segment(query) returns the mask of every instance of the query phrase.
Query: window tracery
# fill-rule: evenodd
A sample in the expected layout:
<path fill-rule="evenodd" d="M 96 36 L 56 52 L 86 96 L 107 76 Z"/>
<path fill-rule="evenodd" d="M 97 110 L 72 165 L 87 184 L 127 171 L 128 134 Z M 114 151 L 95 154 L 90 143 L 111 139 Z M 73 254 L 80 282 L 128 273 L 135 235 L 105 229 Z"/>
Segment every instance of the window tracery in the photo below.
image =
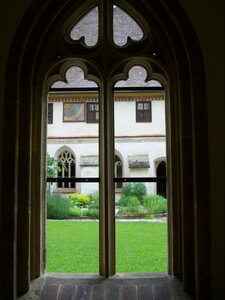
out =
<path fill-rule="evenodd" d="M 58 177 L 66 178 L 67 177 L 74 177 L 75 175 L 75 158 L 73 154 L 67 150 L 66 150 L 60 154 L 58 158 L 59 163 L 58 164 L 58 165 L 60 169 L 58 172 Z M 75 182 L 59 182 L 58 184 L 58 188 L 75 188 Z"/>
<path fill-rule="evenodd" d="M 99 190 L 101 218 L 100 223 L 100 253 L 106 253 L 100 257 L 100 274 L 107 277 L 116 273 L 115 258 L 115 168 L 114 131 L 113 125 L 114 123 L 114 91 L 115 83 L 121 80 L 127 81 L 130 75 L 129 71 L 138 67 L 143 68 L 141 76 L 135 76 L 144 81 L 142 87 L 149 87 L 153 85 L 164 87 L 165 74 L 162 68 L 151 59 L 151 53 L 154 53 L 146 45 L 146 38 L 150 36 L 150 28 L 146 36 L 145 27 L 140 25 L 136 22 L 137 16 L 130 14 L 128 10 L 121 9 L 111 1 L 98 1 L 99 6 L 90 11 L 78 22 L 74 26 L 70 34 L 70 40 L 66 36 L 63 44 L 66 58 L 59 60 L 58 66 L 61 66 L 60 75 L 66 74 L 62 71 L 72 66 L 81 67 L 86 78 L 93 78 L 99 89 L 99 171 L 100 177 L 99 179 Z M 130 26 L 124 23 L 120 26 L 115 25 L 116 21 L 116 10 L 121 14 L 128 16 Z M 93 13 L 93 18 L 94 22 L 84 23 L 89 13 Z M 162 74 L 159 76 L 153 72 L 155 66 L 157 66 L 157 71 Z M 66 77 L 64 88 L 69 87 L 67 78 Z M 136 28 L 138 33 L 135 37 L 132 28 Z M 121 35 L 121 42 L 119 43 L 116 37 Z M 99 27 L 95 26 L 97 18 L 99 21 Z M 141 48 L 141 56 L 136 56 Z M 107 235 L 105 233 L 105 228 L 108 228 Z M 88 32 L 96 37 L 88 35 Z M 119 31 L 119 35 L 115 33 Z"/>

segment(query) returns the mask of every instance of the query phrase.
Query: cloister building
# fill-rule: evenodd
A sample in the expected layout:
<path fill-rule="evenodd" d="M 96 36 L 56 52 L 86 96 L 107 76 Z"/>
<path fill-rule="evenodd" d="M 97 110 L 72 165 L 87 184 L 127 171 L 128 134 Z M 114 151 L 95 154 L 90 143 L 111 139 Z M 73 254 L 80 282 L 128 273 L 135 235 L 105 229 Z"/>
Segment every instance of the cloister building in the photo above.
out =
<path fill-rule="evenodd" d="M 159 175 L 166 178 L 166 139 L 165 116 L 165 94 L 161 83 L 155 80 L 152 80 L 146 83 L 145 80 L 147 75 L 146 70 L 142 67 L 136 66 L 131 69 L 129 73 L 129 79 L 126 81 L 120 81 L 115 85 L 114 96 L 114 112 L 115 126 L 114 130 L 115 148 L 115 177 L 155 177 Z M 60 171 L 56 175 L 60 177 L 99 177 L 99 161 L 98 155 L 99 147 L 99 99 L 97 85 L 93 82 L 82 79 L 84 76 L 82 69 L 75 67 L 71 67 L 66 74 L 68 83 L 58 82 L 53 84 L 48 97 L 48 130 L 47 151 L 50 156 L 62 162 Z M 52 188 L 53 192 L 70 193 L 75 192 L 87 194 L 98 190 L 98 183 L 74 183 L 62 183 L 54 184 Z M 157 183 L 146 183 L 148 193 L 154 194 L 159 193 L 166 197 L 166 188 Z M 121 192 L 122 183 L 116 183 L 116 189 L 117 199 Z"/>

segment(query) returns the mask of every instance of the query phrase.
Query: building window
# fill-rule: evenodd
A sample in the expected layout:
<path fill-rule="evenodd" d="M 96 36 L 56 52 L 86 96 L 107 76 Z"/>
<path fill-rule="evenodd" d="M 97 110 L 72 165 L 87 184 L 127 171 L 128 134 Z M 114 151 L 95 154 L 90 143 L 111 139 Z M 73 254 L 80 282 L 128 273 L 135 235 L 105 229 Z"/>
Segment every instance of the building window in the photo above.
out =
<path fill-rule="evenodd" d="M 99 121 L 99 104 L 97 103 L 87 103 L 87 123 L 98 123 Z"/>
<path fill-rule="evenodd" d="M 75 177 L 75 158 L 73 154 L 68 151 L 64 151 L 59 155 L 58 160 L 59 161 L 58 165 L 60 168 L 60 170 L 58 172 L 58 177 L 66 178 L 67 177 Z M 75 182 L 59 182 L 57 186 L 59 188 L 75 188 Z"/>
<path fill-rule="evenodd" d="M 48 124 L 53 124 L 53 103 L 48 103 Z"/>
<path fill-rule="evenodd" d="M 151 102 L 136 102 L 136 122 L 150 122 L 152 121 L 151 108 Z"/>

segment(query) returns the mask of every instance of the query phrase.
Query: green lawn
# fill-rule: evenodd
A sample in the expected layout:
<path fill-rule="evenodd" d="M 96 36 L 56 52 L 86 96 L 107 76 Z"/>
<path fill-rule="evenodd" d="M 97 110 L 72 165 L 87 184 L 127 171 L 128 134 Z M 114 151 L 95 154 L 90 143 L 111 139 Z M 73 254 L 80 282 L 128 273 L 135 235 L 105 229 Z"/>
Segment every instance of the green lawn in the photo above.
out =
<path fill-rule="evenodd" d="M 98 231 L 99 227 L 98 222 L 84 222 L 62 221 L 47 221 L 47 272 L 66 273 L 99 273 Z M 141 223 L 129 222 L 117 222 L 116 227 L 116 272 L 165 272 L 167 269 L 167 224 L 142 222 Z"/>

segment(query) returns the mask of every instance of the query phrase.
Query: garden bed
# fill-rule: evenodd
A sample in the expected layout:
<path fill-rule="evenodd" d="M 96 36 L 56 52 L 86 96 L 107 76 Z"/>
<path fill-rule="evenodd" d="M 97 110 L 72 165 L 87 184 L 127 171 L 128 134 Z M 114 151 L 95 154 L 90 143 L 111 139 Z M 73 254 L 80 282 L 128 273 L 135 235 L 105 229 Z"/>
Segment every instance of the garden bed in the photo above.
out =
<path fill-rule="evenodd" d="M 167 216 L 166 212 L 165 214 L 154 214 L 145 213 L 141 214 L 137 214 L 128 216 L 124 215 L 116 215 L 116 219 L 143 219 L 147 218 L 145 219 L 152 218 L 160 218 L 167 217 Z"/>
<path fill-rule="evenodd" d="M 115 213 L 117 219 L 151 219 L 165 217 L 167 210 L 167 200 L 163 197 L 159 195 L 153 195 L 147 194 L 147 190 L 144 183 L 128 183 L 123 186 L 123 192 L 120 199 L 116 202 Z M 89 195 L 75 193 L 71 194 L 67 197 L 63 197 L 58 194 L 49 194 L 47 202 L 47 215 L 48 219 L 79 219 L 83 220 L 88 219 L 99 219 L 99 196 L 97 191 Z"/>
<path fill-rule="evenodd" d="M 115 215 L 116 219 L 126 219 L 130 220 L 135 219 L 147 219 L 162 218 L 166 218 L 167 216 L 167 214 L 166 213 L 160 214 L 152 214 L 146 213 L 144 214 L 137 214 L 128 216 L 124 215 Z M 96 220 L 100 219 L 98 217 L 90 216 L 71 216 L 67 219 L 72 220 Z"/>

